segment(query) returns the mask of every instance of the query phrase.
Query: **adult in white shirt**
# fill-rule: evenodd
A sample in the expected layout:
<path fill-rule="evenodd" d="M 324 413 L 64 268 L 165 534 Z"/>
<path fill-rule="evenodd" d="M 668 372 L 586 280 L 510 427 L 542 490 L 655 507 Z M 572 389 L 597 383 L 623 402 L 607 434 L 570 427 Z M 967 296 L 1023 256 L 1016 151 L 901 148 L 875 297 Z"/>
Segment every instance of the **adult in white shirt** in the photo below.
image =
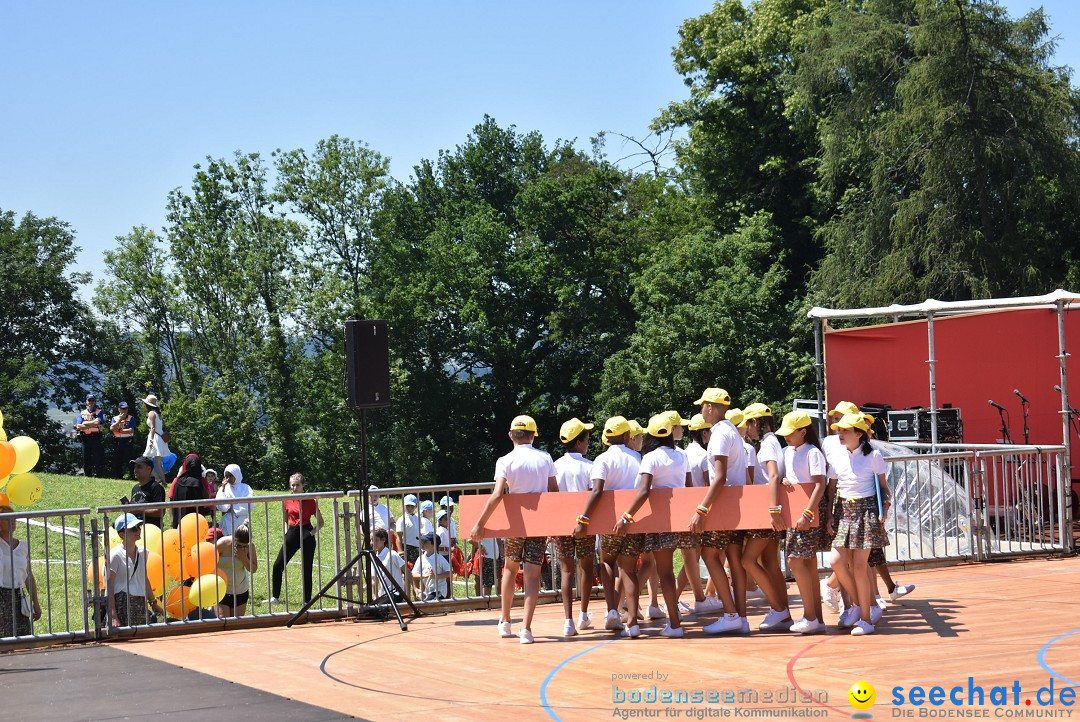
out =
<path fill-rule="evenodd" d="M 561 575 L 561 592 L 564 615 L 564 636 L 577 635 L 577 628 L 586 629 L 591 628 L 591 617 L 588 612 L 592 583 L 594 575 L 595 539 L 593 535 L 575 536 L 571 534 L 554 537 L 559 560 Z M 592 490 L 591 468 L 593 463 L 583 455 L 588 451 L 590 432 L 595 426 L 591 423 L 585 423 L 575 417 L 562 424 L 559 436 L 565 452 L 554 464 L 557 485 L 560 492 L 588 492 Z M 575 571 L 579 571 L 581 607 L 576 627 L 572 615 Z"/>
<path fill-rule="evenodd" d="M 785 577 L 780 567 L 779 554 L 780 540 L 786 537 L 786 528 L 780 516 L 779 487 L 782 480 L 782 449 L 774 432 L 775 426 L 770 406 L 760 402 L 750 404 L 743 409 L 743 417 L 748 439 L 759 444 L 754 483 L 768 483 L 770 494 L 769 512 L 772 522 L 770 528 L 747 530 L 743 545 L 743 564 L 749 577 L 755 581 L 769 602 L 771 609 L 759 626 L 760 631 L 778 631 L 788 629 L 793 623 L 789 612 Z"/>
<path fill-rule="evenodd" d="M 839 563 L 834 569 L 841 585 L 856 602 L 841 615 L 840 628 L 852 627 L 851 634 L 858 636 L 875 632 L 871 617 L 871 606 L 874 602 L 869 573 L 868 559 L 872 548 L 883 548 L 889 544 L 883 523 L 891 503 L 891 497 L 886 481 L 886 464 L 881 454 L 870 445 L 869 421 L 862 413 L 845 415 L 830 427 L 838 432 L 839 446 L 831 445 L 827 451 L 827 460 L 837 476 L 836 490 L 840 509 L 833 546 L 839 553 Z M 878 493 L 881 497 L 882 513 L 878 509 Z"/>
<path fill-rule="evenodd" d="M 682 488 L 690 485 L 690 475 L 685 454 L 675 448 L 673 433 L 673 419 L 667 414 L 658 414 L 649 419 L 639 473 L 638 492 L 630 506 L 616 523 L 613 530 L 616 535 L 630 536 L 635 515 L 648 498 L 650 490 Z M 669 623 L 661 632 L 662 636 L 674 638 L 684 637 L 685 633 L 681 626 L 673 564 L 673 555 L 678 543 L 676 532 L 644 533 L 644 548 L 653 553 L 656 568 L 668 611 Z M 618 561 L 628 601 L 628 626 L 623 635 L 633 638 L 641 634 L 636 622 L 639 598 L 635 556 L 619 555 Z"/>
<path fill-rule="evenodd" d="M 519 415 L 512 420 L 508 434 L 515 447 L 510 452 L 496 461 L 494 492 L 489 498 L 470 534 L 471 541 L 478 542 L 483 536 L 483 528 L 504 494 L 553 492 L 558 490 L 553 461 L 547 453 L 533 447 L 532 443 L 537 434 L 536 422 L 529 415 Z M 522 644 L 533 644 L 531 626 L 540 590 L 540 573 L 546 545 L 546 537 L 508 538 L 505 543 L 505 562 L 501 586 L 502 609 L 498 628 L 501 637 L 513 637 L 509 615 L 515 595 L 508 592 L 513 589 L 518 569 L 524 564 L 524 618 L 519 640 Z"/>
<path fill-rule="evenodd" d="M 21 541 L 13 535 L 15 521 L 11 519 L 0 519 L 0 636 L 26 636 L 32 634 L 32 622 L 41 618 L 41 611 L 35 579 L 30 568 L 28 544 Z M 28 590 L 32 607 L 32 619 L 22 613 L 22 600 Z M 6 495 L 0 492 L 0 514 L 13 512 Z"/>
<path fill-rule="evenodd" d="M 626 446 L 632 434 L 630 422 L 624 416 L 615 416 L 606 420 L 602 434 L 602 443 L 609 448 L 596 457 L 591 467 L 592 491 L 582 512 L 578 517 L 573 536 L 581 538 L 587 535 L 591 520 L 590 516 L 598 503 L 603 491 L 636 488 L 641 456 Z M 609 630 L 623 629 L 618 609 L 622 589 L 619 583 L 618 555 L 638 556 L 642 551 L 639 538 L 601 534 L 601 578 L 608 610 L 605 621 L 605 628 Z"/>
<path fill-rule="evenodd" d="M 242 499 L 252 497 L 253 491 L 250 486 L 243 482 L 243 474 L 240 467 L 235 464 L 230 464 L 225 467 L 223 474 L 223 482 L 216 492 L 216 499 Z M 216 507 L 221 513 L 220 527 L 224 536 L 231 536 L 237 528 L 248 523 L 250 515 L 250 507 L 248 503 L 236 501 Z"/>
<path fill-rule="evenodd" d="M 420 520 L 416 513 L 417 509 L 417 496 L 410 494 L 405 496 L 403 503 L 404 512 L 401 518 L 397 520 L 396 529 L 397 535 L 404 545 L 405 555 L 408 562 L 414 562 L 419 555 L 420 549 Z"/>
<path fill-rule="evenodd" d="M 444 556 L 436 552 L 434 535 L 428 534 L 421 537 L 421 555 L 413 566 L 412 573 L 413 577 L 424 585 L 424 601 L 433 601 L 450 598 L 449 584 L 451 569 L 449 562 Z"/>
<path fill-rule="evenodd" d="M 384 529 L 378 529 L 373 532 L 373 550 L 388 574 L 390 579 L 400 588 L 401 592 L 392 584 L 384 585 L 380 572 L 374 572 L 376 586 L 376 595 L 386 595 L 387 599 L 396 603 L 403 601 L 402 593 L 407 583 L 408 568 L 404 559 L 389 547 L 389 532 Z"/>
<path fill-rule="evenodd" d="M 116 519 L 113 526 L 123 542 L 109 551 L 107 575 L 107 602 L 111 627 L 145 625 L 148 600 L 156 613 L 164 615 L 164 611 L 156 598 L 148 593 L 151 588 L 147 576 L 147 551 L 135 544 L 140 538 L 141 520 L 129 513 Z"/>
<path fill-rule="evenodd" d="M 709 465 L 709 486 L 688 525 L 688 531 L 702 535 L 702 556 L 723 607 L 723 613 L 717 621 L 704 627 L 706 633 L 749 632 L 749 625 L 746 619 L 746 577 L 741 561 L 741 535 L 735 530 L 704 530 L 704 522 L 721 490 L 726 485 L 746 485 L 746 457 L 741 437 L 735 425 L 724 417 L 731 404 L 730 394 L 724 389 L 710 386 L 694 404 L 700 405 L 703 421 L 712 424 L 707 450 Z M 732 571 L 731 580 L 734 586 L 734 595 L 720 553 L 725 555 Z"/>

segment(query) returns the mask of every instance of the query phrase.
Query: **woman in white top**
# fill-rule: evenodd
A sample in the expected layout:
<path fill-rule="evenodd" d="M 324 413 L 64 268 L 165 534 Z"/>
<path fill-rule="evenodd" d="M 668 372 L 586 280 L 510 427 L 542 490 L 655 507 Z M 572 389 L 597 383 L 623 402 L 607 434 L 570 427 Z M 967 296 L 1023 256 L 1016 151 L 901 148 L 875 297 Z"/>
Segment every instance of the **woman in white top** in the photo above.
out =
<path fill-rule="evenodd" d="M 0 519 L 0 637 L 23 636 L 32 634 L 32 621 L 21 609 L 24 597 L 28 590 L 31 603 L 33 621 L 39 620 L 41 612 L 35 579 L 30 569 L 28 545 L 13 536 L 15 524 L 14 519 Z M 6 495 L 0 493 L 0 514 L 14 512 L 13 508 L 8 504 Z"/>
<path fill-rule="evenodd" d="M 800 484 L 814 483 L 814 487 L 807 508 L 801 511 L 795 528 L 787 530 L 787 552 L 789 564 L 798 586 L 803 603 L 803 618 L 791 626 L 790 631 L 802 634 L 823 634 L 826 629 L 822 616 L 822 601 L 817 572 L 817 553 L 830 551 L 832 538 L 829 532 L 832 523 L 827 491 L 827 466 L 816 429 L 808 413 L 796 411 L 785 415 L 778 434 L 786 438 L 788 445 L 784 450 L 785 483 Z"/>
<path fill-rule="evenodd" d="M 651 489 L 679 488 L 689 486 L 691 482 L 686 456 L 674 447 L 672 419 L 663 413 L 650 418 L 642 450 L 643 456 L 639 470 L 638 493 L 629 508 L 615 525 L 613 534 L 626 535 L 633 522 L 633 515 L 644 505 Z M 645 533 L 644 550 L 653 552 L 661 587 L 668 611 L 669 623 L 660 634 L 666 637 L 683 637 L 685 633 L 680 624 L 677 593 L 673 568 L 673 554 L 679 540 L 675 532 Z M 620 554 L 618 561 L 628 600 L 628 625 L 623 635 L 633 638 L 641 634 L 636 622 L 639 593 L 635 558 Z"/>
<path fill-rule="evenodd" d="M 147 576 L 147 550 L 136 545 L 140 538 L 140 526 L 143 522 L 132 514 L 128 513 L 116 519 L 113 526 L 122 539 L 122 543 L 109 551 L 107 575 L 107 601 L 111 627 L 146 625 L 147 621 L 147 601 L 162 618 L 166 614 L 157 599 L 147 591 L 151 589 Z"/>
<path fill-rule="evenodd" d="M 840 628 L 852 628 L 851 634 L 858 636 L 874 633 L 874 627 L 871 621 L 871 606 L 874 602 L 868 571 L 868 559 L 872 549 L 887 546 L 889 542 L 884 527 L 884 519 L 892 502 L 886 480 L 886 465 L 880 452 L 872 448 L 869 438 L 869 423 L 863 413 L 845 415 L 830 427 L 838 432 L 839 443 L 826 447 L 826 460 L 833 469 L 837 480 L 836 490 L 840 512 L 832 545 L 839 552 L 840 562 L 835 568 L 841 585 L 856 602 L 841 615 Z M 882 512 L 879 516 L 877 495 L 880 489 Z"/>
<path fill-rule="evenodd" d="M 164 427 L 159 406 L 159 401 L 156 395 L 150 394 L 142 400 L 146 408 L 146 417 L 148 429 L 146 447 L 143 455 L 153 460 L 154 474 L 160 483 L 165 484 L 165 474 L 162 464 L 162 458 L 172 453 L 164 437 Z"/>
<path fill-rule="evenodd" d="M 783 461 L 781 447 L 774 432 L 775 426 L 770 406 L 758 402 L 750 404 L 743 409 L 743 414 L 747 437 L 759 446 L 756 454 L 755 483 L 762 476 L 770 488 L 770 514 L 772 521 L 770 528 L 748 530 L 744 541 L 742 561 L 749 577 L 756 582 L 772 608 L 758 627 L 762 631 L 778 631 L 787 629 L 793 624 L 788 609 L 788 599 L 785 579 L 779 563 L 779 543 L 787 534 L 779 512 L 779 487 L 782 480 Z"/>

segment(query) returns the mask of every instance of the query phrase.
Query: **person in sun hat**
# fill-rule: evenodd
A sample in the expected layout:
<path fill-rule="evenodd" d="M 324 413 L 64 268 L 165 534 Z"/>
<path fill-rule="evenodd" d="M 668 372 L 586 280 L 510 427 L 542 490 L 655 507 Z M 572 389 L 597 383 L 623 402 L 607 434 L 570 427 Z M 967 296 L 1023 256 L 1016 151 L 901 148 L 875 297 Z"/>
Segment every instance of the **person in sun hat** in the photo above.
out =
<path fill-rule="evenodd" d="M 139 540 L 142 521 L 129 512 L 118 517 L 112 525 L 123 541 L 109 552 L 107 572 L 107 601 L 111 627 L 146 625 L 147 621 L 147 602 L 162 618 L 165 613 L 157 599 L 149 592 L 152 588 L 147 577 L 147 551 L 135 544 Z"/>
<path fill-rule="evenodd" d="M 827 463 L 821 450 L 817 430 L 810 416 L 802 411 L 794 411 L 784 416 L 780 427 L 776 433 L 786 439 L 788 445 L 784 449 L 786 482 L 793 484 L 815 484 L 809 504 L 801 511 L 795 528 L 787 530 L 786 545 L 789 566 L 795 578 L 802 601 L 804 617 L 790 626 L 790 631 L 800 634 L 824 634 L 826 627 L 822 615 L 822 602 L 817 573 L 817 554 L 830 550 L 832 539 L 828 531 L 832 524 L 830 503 L 828 498 Z"/>
<path fill-rule="evenodd" d="M 510 452 L 497 460 L 494 475 L 495 484 L 494 489 L 470 534 L 471 541 L 478 542 L 483 536 L 483 528 L 504 494 L 553 492 L 558 490 L 554 463 L 547 453 L 533 447 L 532 442 L 538 435 L 535 419 L 526 415 L 519 415 L 512 420 L 508 435 L 514 446 Z M 545 555 L 546 537 L 521 537 L 506 539 L 505 563 L 501 587 L 502 608 L 498 628 L 501 637 L 512 637 L 510 611 L 514 600 L 513 589 L 518 569 L 523 566 L 525 600 L 523 625 L 518 640 L 523 644 L 533 644 L 532 622 L 539 596 L 541 565 Z"/>
<path fill-rule="evenodd" d="M 785 578 L 780 566 L 779 544 L 786 536 L 786 529 L 780 517 L 781 509 L 779 498 L 780 487 L 783 477 L 783 454 L 781 445 L 777 437 L 771 408 L 766 404 L 758 402 L 747 405 L 742 410 L 748 440 L 757 445 L 753 483 L 768 484 L 770 492 L 769 508 L 772 524 L 769 528 L 746 530 L 743 546 L 743 563 L 749 578 L 755 581 L 772 608 L 758 627 L 760 631 L 784 631 L 793 623 L 789 613 Z"/>
<path fill-rule="evenodd" d="M 165 474 L 162 464 L 163 457 L 168 456 L 171 452 L 169 448 L 159 405 L 159 401 L 156 395 L 150 394 L 141 400 L 146 409 L 146 418 L 148 429 L 146 446 L 143 455 L 153 460 L 154 475 L 163 486 L 165 482 Z"/>
<path fill-rule="evenodd" d="M 749 625 L 746 616 L 746 578 L 741 559 L 742 535 L 737 531 L 704 531 L 704 522 L 721 488 L 726 485 L 741 486 L 747 484 L 746 455 L 742 438 L 734 424 L 724 417 L 731 404 L 731 395 L 723 388 L 709 387 L 694 404 L 700 405 L 703 421 L 712 424 L 707 450 L 709 465 L 709 486 L 688 525 L 689 532 L 702 533 L 702 556 L 723 607 L 723 613 L 717 621 L 704 627 L 705 633 L 749 633 Z M 721 554 L 725 556 L 731 569 L 731 587 Z"/>
<path fill-rule="evenodd" d="M 589 534 L 591 521 L 590 516 L 600 500 L 603 490 L 636 489 L 641 456 L 627 446 L 633 432 L 630 421 L 622 416 L 613 416 L 606 420 L 602 433 L 602 443 L 609 448 L 595 458 L 590 469 L 592 490 L 574 529 L 574 537 L 583 537 Z M 623 591 L 618 566 L 618 556 L 630 555 L 635 558 L 641 554 L 641 539 L 636 536 L 620 536 L 612 534 L 601 534 L 601 579 L 608 611 L 605 620 L 605 628 L 612 631 L 622 630 L 623 626 L 618 609 L 619 601 Z"/>
<path fill-rule="evenodd" d="M 673 430 L 676 425 L 669 414 L 658 414 L 650 418 L 643 447 L 643 455 L 639 470 L 638 493 L 612 529 L 614 535 L 633 536 L 634 516 L 647 500 L 652 489 L 670 489 L 687 487 L 691 480 L 686 456 L 675 449 Z M 673 564 L 673 553 L 679 542 L 676 532 L 645 533 L 637 546 L 652 553 L 668 610 L 669 623 L 661 632 L 662 636 L 674 638 L 683 637 L 685 633 L 681 626 Z M 628 625 L 622 634 L 631 638 L 640 636 L 640 629 L 636 621 L 638 609 L 637 557 L 620 553 L 618 560 L 628 601 Z"/>
<path fill-rule="evenodd" d="M 576 636 L 578 628 L 589 629 L 592 625 L 588 610 L 594 576 L 595 535 L 568 535 L 554 537 L 561 570 L 561 591 L 564 615 L 564 636 Z M 592 490 L 591 461 L 584 456 L 588 451 L 590 432 L 596 426 L 591 423 L 586 423 L 575 417 L 563 423 L 560 429 L 559 438 L 565 453 L 554 462 L 557 483 L 559 492 L 588 492 Z M 574 579 L 578 570 L 582 581 L 580 592 L 580 610 L 576 627 L 573 618 L 573 603 Z"/>
<path fill-rule="evenodd" d="M 840 582 L 854 603 L 840 617 L 840 628 L 851 628 L 851 634 L 857 636 L 871 634 L 876 630 L 871 617 L 873 600 L 868 561 L 872 549 L 886 547 L 889 542 L 883 525 L 891 504 L 891 496 L 886 480 L 887 468 L 881 453 L 870 445 L 870 424 L 864 413 L 845 415 L 830 426 L 839 436 L 839 445 L 831 445 L 826 452 L 826 459 L 836 477 L 836 494 L 840 511 L 832 546 L 839 554 L 839 562 L 834 568 Z M 876 486 L 880 488 L 883 511 L 879 517 Z"/>

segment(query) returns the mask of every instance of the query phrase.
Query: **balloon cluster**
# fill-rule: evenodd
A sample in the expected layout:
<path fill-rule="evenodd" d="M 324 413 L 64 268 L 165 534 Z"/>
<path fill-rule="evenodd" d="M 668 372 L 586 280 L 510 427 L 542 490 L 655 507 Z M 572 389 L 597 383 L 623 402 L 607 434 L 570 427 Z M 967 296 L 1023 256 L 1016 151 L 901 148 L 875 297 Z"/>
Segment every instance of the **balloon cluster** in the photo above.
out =
<path fill-rule="evenodd" d="M 136 545 L 145 549 L 147 553 L 146 571 L 153 595 L 161 600 L 168 616 L 183 620 L 194 609 L 212 607 L 223 599 L 227 591 L 226 573 L 217 567 L 219 562 L 215 543 L 205 540 L 210 527 L 204 516 L 196 513 L 190 513 L 181 518 L 179 529 L 162 530 L 154 524 L 146 523 L 140 526 L 141 535 Z M 108 533 L 109 547 L 113 548 L 124 542 L 110 526 Z M 104 588 L 104 572 L 108 561 L 103 557 L 99 562 L 98 588 Z M 88 577 L 92 577 L 92 571 L 88 571 Z M 183 582 L 194 580 L 189 585 Z"/>
<path fill-rule="evenodd" d="M 0 411 L 0 488 L 12 504 L 20 506 L 31 506 L 40 499 L 42 492 L 42 483 L 36 475 L 29 473 L 38 463 L 40 456 L 40 450 L 36 441 L 26 436 L 18 436 L 9 440 L 3 428 L 3 415 Z"/>

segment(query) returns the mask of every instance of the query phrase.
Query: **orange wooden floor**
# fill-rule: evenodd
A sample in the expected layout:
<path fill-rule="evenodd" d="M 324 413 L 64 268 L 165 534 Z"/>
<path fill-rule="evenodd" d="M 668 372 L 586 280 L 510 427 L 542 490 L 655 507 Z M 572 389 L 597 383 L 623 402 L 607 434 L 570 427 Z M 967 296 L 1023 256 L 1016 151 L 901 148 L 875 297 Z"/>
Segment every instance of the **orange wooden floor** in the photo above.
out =
<path fill-rule="evenodd" d="M 457 613 L 416 619 L 404 633 L 392 622 L 331 622 L 284 629 L 248 630 L 119 643 L 116 648 L 176 664 L 315 705 L 372 720 L 438 719 L 591 720 L 618 718 L 631 710 L 661 718 L 697 719 L 741 715 L 736 709 L 762 710 L 757 718 L 779 718 L 781 708 L 828 718 L 847 718 L 854 711 L 846 695 L 851 684 L 864 679 L 877 689 L 877 704 L 870 711 L 877 719 L 919 714 L 919 706 L 892 707 L 892 688 L 965 686 L 971 676 L 989 698 L 993 686 L 1021 685 L 1020 707 L 988 709 L 988 717 L 1001 717 L 1005 710 L 1066 712 L 1074 708 L 1024 705 L 1055 676 L 1055 692 L 1080 681 L 1080 558 L 973 565 L 897 573 L 900 582 L 918 584 L 914 593 L 889 607 L 876 635 L 857 639 L 832 627 L 828 635 L 806 638 L 782 634 L 730 638 L 706 637 L 699 628 L 711 619 L 687 619 L 688 638 L 673 641 L 656 636 L 662 621 L 637 640 L 618 639 L 603 631 L 589 631 L 569 639 L 561 638 L 561 607 L 540 606 L 534 626 L 537 643 L 528 647 L 496 636 L 496 612 Z M 759 695 L 757 704 L 634 704 L 618 701 L 618 695 L 648 694 L 655 685 L 657 690 L 718 691 Z M 792 686 L 823 695 L 821 704 L 783 703 L 780 694 L 793 695 Z M 616 676 L 652 673 L 654 678 L 623 679 Z M 752 609 L 752 624 L 764 614 L 760 606 Z M 766 690 L 775 695 L 770 704 L 762 700 Z M 602 617 L 601 604 L 594 601 L 595 617 Z M 835 626 L 836 615 L 826 612 L 826 621 Z M 522 611 L 515 607 L 515 632 Z M 936 710 L 962 709 L 948 704 Z"/>

